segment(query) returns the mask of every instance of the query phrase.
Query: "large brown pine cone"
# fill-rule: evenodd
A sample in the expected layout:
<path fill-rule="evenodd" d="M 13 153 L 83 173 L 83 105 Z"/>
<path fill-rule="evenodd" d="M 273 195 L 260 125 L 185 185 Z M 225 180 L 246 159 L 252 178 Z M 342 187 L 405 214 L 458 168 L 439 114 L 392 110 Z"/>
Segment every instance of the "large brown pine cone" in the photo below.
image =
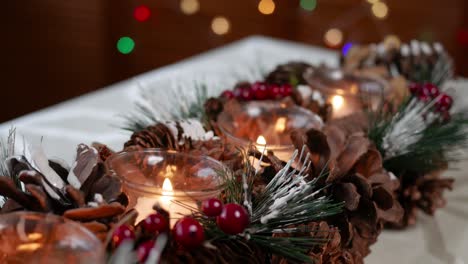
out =
<path fill-rule="evenodd" d="M 122 193 L 120 181 L 106 173 L 101 157 L 106 155 L 94 148 L 82 144 L 77 147 L 77 155 L 75 164 L 70 170 L 62 163 L 47 159 L 38 152 L 29 161 L 23 156 L 9 158 L 8 163 L 11 177 L 0 177 L 0 195 L 9 198 L 1 209 L 0 214 L 20 210 L 25 210 L 54 213 L 82 223 L 102 239 L 104 239 L 111 225 L 117 221 L 120 215 L 124 212 L 128 202 L 126 195 Z M 24 184 L 26 190 L 22 191 L 11 178 L 16 178 Z"/>
<path fill-rule="evenodd" d="M 224 140 L 216 137 L 212 137 L 205 140 L 195 140 L 190 137 L 183 136 L 184 132 L 181 126 L 177 126 L 179 138 L 178 137 L 177 141 L 170 129 L 164 123 L 158 123 L 158 124 L 148 127 L 142 131 L 136 132 L 132 135 L 130 140 L 125 143 L 125 150 L 129 150 L 149 148 L 158 148 L 168 150 L 173 150 L 181 152 L 187 152 L 193 155 L 204 155 L 209 156 L 219 161 L 221 161 L 232 170 L 240 166 L 242 161 L 242 157 L 234 145 L 224 142 Z"/>
<path fill-rule="evenodd" d="M 345 209 L 343 213 L 335 217 L 330 218 L 328 222 L 339 227 L 341 239 L 341 248 L 351 254 L 354 263 L 362 263 L 362 259 L 371 252 L 369 248 L 376 241 L 385 223 L 399 223 L 403 216 L 403 210 L 397 199 L 395 192 L 399 186 L 398 180 L 382 168 L 382 157 L 370 141 L 362 132 L 355 132 L 353 126 L 344 127 L 331 125 L 326 127 L 323 131 L 311 130 L 305 133 L 296 132 L 292 136 L 294 144 L 299 150 L 303 145 L 307 146 L 313 166 L 310 173 L 311 177 L 317 177 L 326 166 L 331 170 L 324 182 L 330 184 L 329 192 L 336 200 L 345 202 Z"/>
<path fill-rule="evenodd" d="M 435 213 L 436 209 L 445 207 L 446 201 L 443 196 L 444 190 L 452 190 L 452 187 L 454 180 L 453 178 L 441 178 L 442 170 L 424 174 L 410 173 L 406 173 L 400 176 L 401 180 L 401 186 L 398 192 L 399 200 L 405 211 L 403 220 L 397 224 L 389 225 L 390 227 L 397 228 L 403 228 L 415 224 L 417 219 L 417 212 L 421 210 L 428 214 L 432 215 Z"/>

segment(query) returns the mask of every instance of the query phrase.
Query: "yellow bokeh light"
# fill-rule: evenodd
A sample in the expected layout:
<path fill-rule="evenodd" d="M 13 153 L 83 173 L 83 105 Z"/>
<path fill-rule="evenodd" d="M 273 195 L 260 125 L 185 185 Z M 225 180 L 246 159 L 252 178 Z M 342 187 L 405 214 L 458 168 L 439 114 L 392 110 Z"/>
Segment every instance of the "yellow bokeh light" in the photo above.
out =
<path fill-rule="evenodd" d="M 228 19 L 224 17 L 220 16 L 216 17 L 215 17 L 212 22 L 211 27 L 214 33 L 218 35 L 223 35 L 228 33 L 230 29 L 230 23 Z"/>
<path fill-rule="evenodd" d="M 332 28 L 327 31 L 324 36 L 324 40 L 326 44 L 333 47 L 337 46 L 341 44 L 343 40 L 343 35 L 342 31 L 336 28 Z"/>
<path fill-rule="evenodd" d="M 381 0 L 367 0 L 368 3 L 373 4 L 374 4 L 380 1 Z"/>
<path fill-rule="evenodd" d="M 380 19 L 384 19 L 388 14 L 388 8 L 387 4 L 386 4 L 382 2 L 377 2 L 372 5 L 372 12 L 374 16 Z"/>
<path fill-rule="evenodd" d="M 344 101 L 344 100 L 343 96 L 339 95 L 334 95 L 336 96 L 333 96 L 331 100 L 332 106 L 334 110 L 337 110 L 343 107 Z"/>
<path fill-rule="evenodd" d="M 265 15 L 268 15 L 273 13 L 275 9 L 275 5 L 274 1 L 270 0 L 261 0 L 258 5 L 258 8 L 259 12 Z"/>
<path fill-rule="evenodd" d="M 180 3 L 180 8 L 183 13 L 187 15 L 190 15 L 195 13 L 199 11 L 200 7 L 198 0 L 181 0 Z"/>
<path fill-rule="evenodd" d="M 399 36 L 393 35 L 387 35 L 384 40 L 384 44 L 387 49 L 399 49 L 401 45 L 401 40 L 397 37 Z"/>

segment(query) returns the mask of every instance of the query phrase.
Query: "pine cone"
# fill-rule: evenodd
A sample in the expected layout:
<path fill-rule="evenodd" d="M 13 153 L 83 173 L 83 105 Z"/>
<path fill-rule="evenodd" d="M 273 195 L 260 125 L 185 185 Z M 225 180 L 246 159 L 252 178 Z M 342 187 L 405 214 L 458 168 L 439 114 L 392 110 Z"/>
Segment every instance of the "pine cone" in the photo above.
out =
<path fill-rule="evenodd" d="M 394 45 L 385 42 L 363 46 L 354 46 L 341 60 L 343 68 L 348 71 L 361 70 L 368 68 L 379 69 L 385 69 L 383 74 L 385 77 L 402 75 L 410 81 L 419 82 L 432 82 L 438 85 L 453 77 L 454 72 L 452 60 L 440 43 L 435 43 L 431 44 L 424 42 L 412 41 L 408 44 Z"/>
<path fill-rule="evenodd" d="M 304 62 L 288 62 L 290 63 L 280 65 L 275 68 L 266 78 L 266 83 L 287 84 L 285 83 L 292 84 L 306 84 L 306 81 L 304 79 L 303 74 L 308 68 L 312 66 Z"/>
<path fill-rule="evenodd" d="M 158 124 L 148 127 L 140 131 L 134 133 L 131 137 L 129 141 L 124 144 L 124 149 L 132 146 L 139 148 L 154 148 L 173 149 L 177 149 L 178 145 L 175 138 L 167 126 L 162 123 L 158 123 Z"/>
<path fill-rule="evenodd" d="M 405 210 L 405 214 L 402 222 L 397 224 L 389 225 L 389 227 L 396 228 L 404 228 L 415 224 L 417 219 L 417 211 L 422 210 L 429 215 L 433 215 L 438 208 L 444 208 L 446 201 L 443 196 L 443 192 L 447 189 L 451 191 L 454 180 L 453 178 L 441 178 L 442 170 L 439 171 L 436 171 L 423 175 L 415 173 L 406 173 L 400 176 L 402 185 L 398 191 L 399 200 Z"/>
<path fill-rule="evenodd" d="M 149 148 L 159 148 L 163 149 L 189 153 L 193 155 L 206 155 L 224 163 L 228 168 L 235 169 L 242 165 L 242 158 L 235 146 L 229 143 L 225 143 L 222 139 L 213 136 L 213 131 L 203 131 L 204 137 L 200 136 L 200 133 L 192 139 L 189 132 L 183 130 L 183 125 L 176 121 L 173 126 L 177 131 L 178 137 L 176 142 L 173 132 L 166 124 L 160 123 L 149 127 L 141 131 L 134 133 L 129 141 L 125 143 L 125 150 Z"/>
<path fill-rule="evenodd" d="M 219 98 L 209 98 L 204 104 L 204 106 L 205 112 L 209 120 L 217 121 L 217 117 L 223 110 L 223 103 L 221 99 Z"/>
<path fill-rule="evenodd" d="M 97 150 L 82 144 L 78 146 L 76 162 L 72 168 L 68 169 L 63 165 L 52 160 L 48 161 L 40 150 L 29 161 L 24 156 L 8 158 L 8 164 L 11 177 L 0 177 L 0 195 L 8 198 L 0 213 L 5 213 L 17 210 L 27 210 L 53 213 L 77 221 L 82 222 L 101 238 L 105 236 L 111 225 L 124 212 L 128 202 L 126 195 L 121 190 L 120 181 L 114 177 L 107 175 L 102 161 Z M 25 190 L 20 189 L 11 178 L 16 178 L 24 184 Z M 31 164 L 35 164 L 34 168 Z"/>
<path fill-rule="evenodd" d="M 392 179 L 391 175 L 382 168 L 382 158 L 380 154 L 362 132 L 348 134 L 354 131 L 353 126 L 348 126 L 349 130 L 343 129 L 339 124 L 335 126 L 327 126 L 324 131 L 310 130 L 305 133 L 297 132 L 292 134 L 292 138 L 295 145 L 299 149 L 306 145 L 313 165 L 310 174 L 312 178 L 317 177 L 326 165 L 331 170 L 324 183 L 331 184 L 329 192 L 336 200 L 345 202 L 345 211 L 340 215 L 330 218 L 328 222 L 338 227 L 340 231 L 342 249 L 348 252 L 355 263 L 362 263 L 362 259 L 370 253 L 369 246 L 375 243 L 385 223 L 399 223 L 403 215 L 403 211 L 394 192 L 399 186 L 398 179 Z M 355 122 L 354 127 L 358 126 Z"/>

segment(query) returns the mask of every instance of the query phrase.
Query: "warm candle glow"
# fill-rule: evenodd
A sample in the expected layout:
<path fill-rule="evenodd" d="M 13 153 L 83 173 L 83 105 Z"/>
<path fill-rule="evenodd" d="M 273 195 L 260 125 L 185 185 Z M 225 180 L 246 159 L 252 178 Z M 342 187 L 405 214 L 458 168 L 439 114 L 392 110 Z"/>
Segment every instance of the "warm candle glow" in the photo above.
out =
<path fill-rule="evenodd" d="M 28 239 L 31 241 L 38 240 L 42 238 L 42 234 L 40 233 L 31 233 L 27 235 Z"/>
<path fill-rule="evenodd" d="M 334 110 L 337 110 L 342 108 L 344 104 L 344 100 L 343 96 L 339 95 L 334 95 L 331 100 L 332 105 Z"/>
<path fill-rule="evenodd" d="M 163 193 L 168 193 L 172 194 L 173 189 L 171 181 L 170 182 L 169 178 L 165 178 L 164 183 L 163 181 L 162 189 Z"/>
<path fill-rule="evenodd" d="M 16 249 L 19 251 L 34 251 L 42 247 L 42 244 L 40 243 L 26 243 L 28 244 L 24 244 L 18 245 Z"/>
<path fill-rule="evenodd" d="M 257 139 L 256 142 L 257 144 L 262 145 L 266 145 L 266 138 L 265 140 L 264 136 L 260 135 Z"/>
<path fill-rule="evenodd" d="M 278 132 L 284 132 L 286 128 L 286 124 L 287 120 L 285 117 L 279 117 L 275 125 L 275 130 Z M 258 139 L 257 140 L 258 142 Z"/>
<path fill-rule="evenodd" d="M 265 137 L 261 135 L 257 138 L 256 142 L 258 150 L 259 151 L 263 153 L 266 149 L 266 145 L 267 143 L 265 138 L 263 138 Z"/>

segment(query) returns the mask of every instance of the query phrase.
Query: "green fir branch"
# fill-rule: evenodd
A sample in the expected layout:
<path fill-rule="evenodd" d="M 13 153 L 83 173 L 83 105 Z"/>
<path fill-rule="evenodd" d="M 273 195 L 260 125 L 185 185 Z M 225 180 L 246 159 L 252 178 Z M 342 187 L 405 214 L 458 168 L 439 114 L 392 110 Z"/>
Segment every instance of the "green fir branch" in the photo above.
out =
<path fill-rule="evenodd" d="M 192 89 L 194 89 L 194 96 L 189 96 L 184 91 L 186 88 L 179 86 L 175 89 L 169 89 L 167 98 L 171 102 L 163 105 L 159 100 L 150 100 L 154 97 L 153 93 L 156 92 L 152 89 L 140 89 L 140 97 L 144 102 L 135 102 L 135 109 L 132 113 L 122 115 L 124 122 L 121 128 L 128 131 L 135 132 L 141 131 L 147 127 L 163 121 L 173 121 L 191 119 L 197 119 L 201 121 L 205 120 L 204 102 L 210 97 L 206 84 L 195 82 Z"/>

